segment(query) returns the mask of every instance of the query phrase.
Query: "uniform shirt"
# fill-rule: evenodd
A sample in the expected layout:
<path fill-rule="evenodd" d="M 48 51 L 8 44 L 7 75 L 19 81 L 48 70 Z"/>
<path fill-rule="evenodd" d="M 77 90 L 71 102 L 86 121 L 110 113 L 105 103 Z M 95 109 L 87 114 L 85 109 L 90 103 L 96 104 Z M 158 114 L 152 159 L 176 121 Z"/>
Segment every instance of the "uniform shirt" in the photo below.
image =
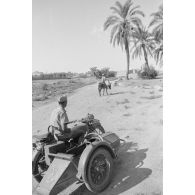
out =
<path fill-rule="evenodd" d="M 51 125 L 62 131 L 64 130 L 64 123 L 70 122 L 69 121 L 68 117 L 66 111 L 66 110 L 60 107 L 56 109 L 52 112 L 50 120 L 50 125 Z"/>

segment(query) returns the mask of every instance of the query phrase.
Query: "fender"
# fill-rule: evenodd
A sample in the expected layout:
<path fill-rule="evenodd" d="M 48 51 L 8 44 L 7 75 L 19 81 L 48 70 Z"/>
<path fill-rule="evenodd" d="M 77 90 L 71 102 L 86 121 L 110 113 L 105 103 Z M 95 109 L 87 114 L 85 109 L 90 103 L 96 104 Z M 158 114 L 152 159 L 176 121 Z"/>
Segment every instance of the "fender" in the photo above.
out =
<path fill-rule="evenodd" d="M 101 142 L 92 142 L 91 144 L 87 145 L 82 154 L 79 161 L 78 168 L 78 172 L 76 176 L 79 180 L 81 180 L 81 176 L 85 177 L 86 179 L 86 171 L 89 159 L 96 149 L 102 147 L 107 149 L 110 153 L 113 158 L 116 158 L 116 154 L 115 153 L 111 147 L 107 142 L 103 141 Z"/>

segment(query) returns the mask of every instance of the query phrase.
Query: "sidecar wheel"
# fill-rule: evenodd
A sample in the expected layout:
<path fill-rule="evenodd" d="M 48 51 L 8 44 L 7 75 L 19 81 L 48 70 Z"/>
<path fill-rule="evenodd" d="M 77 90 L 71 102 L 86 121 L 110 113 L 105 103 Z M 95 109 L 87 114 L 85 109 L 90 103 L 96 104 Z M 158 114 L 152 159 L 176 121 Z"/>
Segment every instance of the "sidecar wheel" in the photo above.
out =
<path fill-rule="evenodd" d="M 34 160 L 32 164 L 32 173 L 35 179 L 39 184 L 42 179 L 44 175 L 45 171 L 47 171 L 48 167 L 48 166 L 45 161 L 45 156 L 43 152 L 42 151 L 38 151 L 35 156 Z"/>
<path fill-rule="evenodd" d="M 103 148 L 98 148 L 92 155 L 88 162 L 88 164 L 86 172 L 86 178 L 83 178 L 86 186 L 90 191 L 95 192 L 100 192 L 102 191 L 110 184 L 113 171 L 113 159 L 109 151 Z"/>

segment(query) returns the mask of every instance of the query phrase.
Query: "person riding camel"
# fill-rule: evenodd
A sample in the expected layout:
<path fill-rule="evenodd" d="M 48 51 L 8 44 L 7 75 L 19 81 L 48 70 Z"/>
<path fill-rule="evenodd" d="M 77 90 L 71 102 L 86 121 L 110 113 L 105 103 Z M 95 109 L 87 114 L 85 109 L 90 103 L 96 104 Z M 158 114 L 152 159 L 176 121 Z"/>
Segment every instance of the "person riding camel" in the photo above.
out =
<path fill-rule="evenodd" d="M 106 84 L 105 81 L 107 80 L 104 73 L 103 75 L 102 73 L 101 82 L 105 84 Z"/>
<path fill-rule="evenodd" d="M 107 87 L 111 88 L 111 84 L 108 78 L 105 77 L 105 74 L 102 74 L 101 83 L 105 84 Z"/>

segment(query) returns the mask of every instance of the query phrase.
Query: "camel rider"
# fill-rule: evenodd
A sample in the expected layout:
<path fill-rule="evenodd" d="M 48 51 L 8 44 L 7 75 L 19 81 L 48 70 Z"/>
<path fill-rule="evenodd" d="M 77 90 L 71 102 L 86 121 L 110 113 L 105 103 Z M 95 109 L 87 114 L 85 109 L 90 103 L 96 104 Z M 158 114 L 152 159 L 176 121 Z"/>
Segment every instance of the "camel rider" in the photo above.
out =
<path fill-rule="evenodd" d="M 58 107 L 52 112 L 50 120 L 50 125 L 52 125 L 52 133 L 56 132 L 54 131 L 56 130 L 60 131 L 60 134 L 63 135 L 64 138 L 74 138 L 80 135 L 85 133 L 87 129 L 85 124 L 80 124 L 72 128 L 68 128 L 67 125 L 67 124 L 69 121 L 66 110 L 65 109 L 67 105 L 67 97 L 65 94 L 58 99 Z M 55 137 L 55 134 L 54 135 Z"/>
<path fill-rule="evenodd" d="M 102 74 L 101 82 L 105 84 L 106 79 L 107 80 L 105 76 L 105 74 Z"/>
<path fill-rule="evenodd" d="M 101 83 L 106 84 L 108 86 L 112 85 L 111 84 L 108 78 L 105 77 L 105 74 L 102 74 Z"/>

